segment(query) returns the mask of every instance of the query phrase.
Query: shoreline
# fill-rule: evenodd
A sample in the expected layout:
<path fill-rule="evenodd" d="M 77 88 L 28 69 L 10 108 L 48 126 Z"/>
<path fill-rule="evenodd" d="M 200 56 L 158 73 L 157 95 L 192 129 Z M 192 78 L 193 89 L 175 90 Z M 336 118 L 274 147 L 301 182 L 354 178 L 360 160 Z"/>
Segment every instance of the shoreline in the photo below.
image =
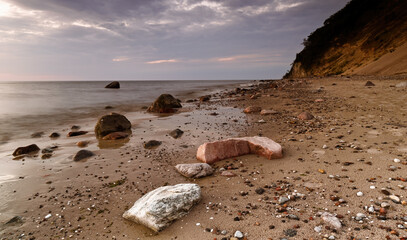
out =
<path fill-rule="evenodd" d="M 277 82 L 265 82 L 262 86 L 238 92 L 232 90 L 220 94 L 218 98 L 206 103 L 191 103 L 192 110 L 143 122 L 137 126 L 132 138 L 124 147 L 109 151 L 101 149 L 95 158 L 61 171 L 44 169 L 36 183 L 42 186 L 38 195 L 34 194 L 18 198 L 23 206 L 18 213 L 24 218 L 24 224 L 6 227 L 2 232 L 4 239 L 14 239 L 24 233 L 27 239 L 31 236 L 41 239 L 149 239 L 153 240 L 170 239 L 229 239 L 238 229 L 249 239 L 309 238 L 320 239 L 331 237 L 335 239 L 363 238 L 382 239 L 389 235 L 391 239 L 398 239 L 406 235 L 403 229 L 397 227 L 404 222 L 406 206 L 401 202 L 407 199 L 403 181 L 407 160 L 407 124 L 405 117 L 407 110 L 403 104 L 407 101 L 406 89 L 394 87 L 401 80 L 384 80 L 377 77 L 372 88 L 364 86 L 366 79 L 338 78 L 321 78 L 309 80 L 281 80 Z M 168 228 L 157 234 L 137 224 L 124 220 L 121 216 L 125 210 L 144 194 L 160 186 L 187 182 L 200 184 L 204 198 L 184 217 L 176 221 Z M 281 159 L 269 160 L 253 155 L 247 155 L 214 163 L 215 175 L 200 179 L 188 179 L 179 175 L 173 168 L 176 164 L 197 162 L 195 156 L 197 147 L 204 142 L 235 136 L 257 136 L 269 137 L 283 146 L 285 156 Z M 321 212 L 329 212 L 337 215 L 344 226 L 336 231 L 321 219 Z M 243 114 L 242 110 L 250 105 L 277 111 L 274 115 Z M 144 150 L 140 143 L 152 139 L 162 140 L 164 144 L 155 150 Z M 178 141 L 166 136 L 168 131 L 179 127 L 186 132 Z M 297 115 L 305 111 L 312 113 L 315 118 L 307 121 L 298 120 Z M 379 209 L 382 203 L 389 204 L 385 220 L 379 218 Z M 400 203 L 395 203 L 381 192 L 382 188 L 400 198 Z M 237 176 L 228 178 L 221 176 L 220 168 L 230 169 Z M 106 183 L 126 178 L 124 184 L 113 188 L 106 187 Z M 285 204 L 279 204 L 279 198 L 285 196 L 297 196 Z M 360 220 L 354 220 L 358 212 L 366 216 Z M 227 235 L 217 234 L 216 230 L 225 230 Z M 374 212 L 368 212 L 366 207 L 374 206 Z M 258 194 L 256 190 L 261 187 L 265 192 Z M 51 218 L 44 220 L 46 214 L 52 214 Z M 21 191 L 16 186 L 16 197 Z M 399 163 L 393 162 L 395 158 L 401 159 Z M 356 196 L 361 191 L 363 196 Z"/>

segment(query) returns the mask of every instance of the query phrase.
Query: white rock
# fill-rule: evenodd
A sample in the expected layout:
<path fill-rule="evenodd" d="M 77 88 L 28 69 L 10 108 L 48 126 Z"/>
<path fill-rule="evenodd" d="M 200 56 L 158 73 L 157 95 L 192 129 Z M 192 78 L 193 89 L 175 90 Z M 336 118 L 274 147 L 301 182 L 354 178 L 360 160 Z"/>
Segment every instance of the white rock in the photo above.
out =
<path fill-rule="evenodd" d="M 394 161 L 396 163 L 400 163 L 402 161 L 399 159 L 395 158 Z"/>
<path fill-rule="evenodd" d="M 397 84 L 396 87 L 401 88 L 407 87 L 407 82 L 401 82 Z"/>
<path fill-rule="evenodd" d="M 389 197 L 392 201 L 396 203 L 400 203 L 400 198 L 394 195 L 390 195 Z"/>
<path fill-rule="evenodd" d="M 243 233 L 239 231 L 237 231 L 234 233 L 234 237 L 238 238 L 240 238 L 238 239 L 243 238 Z"/>
<path fill-rule="evenodd" d="M 374 213 L 375 211 L 374 207 L 372 206 L 371 205 L 368 209 L 368 210 L 370 213 Z"/>
<path fill-rule="evenodd" d="M 315 232 L 320 233 L 322 231 L 322 227 L 320 226 L 316 226 L 314 229 Z"/>
<path fill-rule="evenodd" d="M 326 149 L 329 147 L 327 145 L 322 145 L 324 146 L 321 148 Z"/>
<path fill-rule="evenodd" d="M 363 192 L 357 192 L 357 196 L 359 197 L 363 196 Z"/>
<path fill-rule="evenodd" d="M 364 219 L 365 217 L 366 219 L 366 215 L 362 213 L 357 213 L 355 219 L 355 220 L 359 221 Z"/>
<path fill-rule="evenodd" d="M 146 226 L 151 229 L 157 232 L 162 230 L 171 224 L 175 220 L 185 216 L 188 212 L 201 198 L 201 188 L 196 184 L 180 184 L 172 186 L 164 186 L 156 189 L 148 193 L 135 202 L 132 208 L 126 211 L 123 215 L 124 218 Z"/>
<path fill-rule="evenodd" d="M 338 218 L 333 215 L 333 214 L 326 212 L 324 212 L 321 216 L 324 222 L 328 223 L 328 224 L 337 229 L 339 229 L 343 226 L 342 225 Z"/>
<path fill-rule="evenodd" d="M 53 214 L 48 214 L 43 218 L 47 219 L 51 217 L 52 215 Z"/>
<path fill-rule="evenodd" d="M 373 186 L 370 186 L 370 189 L 375 189 L 377 187 Z"/>

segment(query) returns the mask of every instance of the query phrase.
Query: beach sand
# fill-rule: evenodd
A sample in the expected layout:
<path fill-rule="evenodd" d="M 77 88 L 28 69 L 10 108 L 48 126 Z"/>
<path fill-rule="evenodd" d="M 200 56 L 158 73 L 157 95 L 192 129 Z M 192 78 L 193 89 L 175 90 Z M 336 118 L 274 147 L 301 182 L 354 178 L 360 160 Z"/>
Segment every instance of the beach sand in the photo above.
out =
<path fill-rule="evenodd" d="M 16 172 L 23 174 L 10 176 L 15 181 L 5 181 L 0 186 L 3 195 L 8 201 L 2 204 L 0 219 L 3 224 L 15 216 L 22 216 L 24 223 L 11 225 L 1 225 L 1 239 L 215 239 L 228 239 L 238 230 L 245 234 L 246 239 L 321 239 L 333 236 L 338 239 L 402 239 L 407 233 L 401 226 L 407 227 L 407 206 L 400 203 L 406 200 L 407 160 L 407 101 L 406 88 L 394 87 L 406 78 L 339 77 L 265 82 L 246 88 L 245 95 L 232 89 L 212 96 L 211 101 L 202 103 L 197 102 L 189 103 L 177 114 L 158 116 L 142 113 L 123 113 L 132 121 L 133 133 L 128 142 L 118 142 L 116 147 L 108 143 L 107 148 L 98 149 L 96 139 L 93 133 L 78 137 L 65 145 L 72 144 L 70 148 L 61 147 L 55 154 L 65 154 L 62 162 L 54 166 L 36 158 L 21 160 L 15 164 Z M 201 186 L 203 198 L 189 213 L 158 234 L 142 226 L 123 219 L 122 214 L 144 194 L 161 186 L 179 183 L 196 183 Z M 270 138 L 281 144 L 284 150 L 284 158 L 270 160 L 254 155 L 248 155 L 216 162 L 213 166 L 216 170 L 214 175 L 200 179 L 187 179 L 175 171 L 174 166 L 179 163 L 195 163 L 197 147 L 205 142 L 237 136 L 262 136 Z M 97 155 L 84 162 L 73 162 L 70 158 L 78 149 L 73 143 L 80 140 L 91 140 L 90 147 Z M 319 216 L 324 212 L 337 214 L 343 224 L 342 229 L 334 229 Z M 243 114 L 243 108 L 256 105 L 263 109 L 276 110 L 276 114 L 264 116 L 257 113 Z M 162 145 L 153 150 L 144 150 L 142 143 L 151 139 L 163 141 Z M 380 205 L 384 202 L 389 203 L 385 220 L 378 219 Z M 178 127 L 186 133 L 179 139 L 171 138 L 168 133 Z M 297 115 L 304 111 L 312 114 L 316 118 L 309 120 L 298 120 Z M 299 197 L 279 205 L 280 196 L 291 196 L 294 192 Z M 399 203 L 393 203 L 381 188 L 401 198 Z M 220 175 L 220 168 L 228 169 L 237 175 L 229 178 Z M 358 212 L 367 216 L 358 222 L 354 218 Z M 83 125 L 83 130 L 92 130 L 93 124 Z M 365 87 L 366 80 L 372 81 L 376 86 Z M 371 205 L 376 208 L 374 214 L 367 210 Z M 119 179 L 122 184 L 112 187 Z M 227 231 L 226 235 L 219 234 L 223 230 Z M 396 157 L 401 162 L 393 162 Z M 359 191 L 364 196 L 356 196 Z"/>

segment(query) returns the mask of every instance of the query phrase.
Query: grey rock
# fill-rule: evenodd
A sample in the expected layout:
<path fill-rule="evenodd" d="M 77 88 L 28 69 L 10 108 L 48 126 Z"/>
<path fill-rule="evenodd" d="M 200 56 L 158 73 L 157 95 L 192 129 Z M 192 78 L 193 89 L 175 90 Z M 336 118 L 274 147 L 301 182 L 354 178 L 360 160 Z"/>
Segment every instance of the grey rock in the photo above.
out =
<path fill-rule="evenodd" d="M 234 237 L 238 238 L 239 239 L 244 237 L 243 233 L 239 231 L 237 231 L 234 233 Z"/>
<path fill-rule="evenodd" d="M 50 134 L 49 137 L 52 138 L 56 138 L 60 137 L 60 134 L 56 132 L 54 132 Z"/>
<path fill-rule="evenodd" d="M 170 136 L 176 139 L 182 136 L 184 132 L 183 131 L 179 129 L 176 129 L 172 131 L 169 133 Z"/>
<path fill-rule="evenodd" d="M 175 220 L 185 216 L 194 205 L 200 201 L 201 197 L 201 188 L 196 184 L 180 184 L 172 186 L 164 186 L 156 189 L 148 193 L 135 202 L 133 206 L 123 214 L 123 217 L 128 220 L 141 224 L 157 232 L 161 231 L 171 224 Z"/>
<path fill-rule="evenodd" d="M 155 140 L 151 140 L 143 144 L 145 149 L 152 149 L 157 147 L 161 145 L 163 143 L 160 141 Z"/>
<path fill-rule="evenodd" d="M 73 158 L 74 161 L 77 162 L 75 161 L 80 161 L 84 159 L 88 158 L 95 155 L 94 153 L 88 150 L 83 150 L 85 149 L 78 151 Z"/>
<path fill-rule="evenodd" d="M 176 170 L 182 175 L 189 178 L 199 178 L 207 176 L 212 175 L 214 171 L 212 167 L 208 164 L 204 163 L 195 163 L 193 164 L 179 164 L 175 166 Z"/>
<path fill-rule="evenodd" d="M 343 226 L 342 225 L 338 218 L 332 214 L 327 212 L 324 212 L 321 216 L 324 222 L 328 224 L 337 229 L 339 229 Z"/>
<path fill-rule="evenodd" d="M 31 138 L 39 138 L 43 136 L 44 132 L 36 132 L 32 134 L 31 133 Z"/>
<path fill-rule="evenodd" d="M 12 225 L 21 224 L 25 222 L 23 220 L 22 217 L 18 216 L 15 216 L 5 223 L 7 225 Z"/>
<path fill-rule="evenodd" d="M 124 116 L 120 114 L 115 113 L 111 113 L 111 114 L 103 116 L 99 119 L 95 127 L 95 133 L 98 138 L 101 138 L 105 136 L 110 133 L 117 132 L 122 132 L 131 131 L 131 124 L 129 120 Z"/>
<path fill-rule="evenodd" d="M 282 196 L 281 196 L 278 201 L 279 201 L 279 205 L 280 203 L 281 205 L 289 201 L 290 199 L 286 197 Z"/>
<path fill-rule="evenodd" d="M 24 154 L 35 153 L 39 151 L 40 149 L 36 144 L 32 144 L 27 146 L 17 148 L 13 153 L 12 155 L 15 156 L 23 155 Z"/>

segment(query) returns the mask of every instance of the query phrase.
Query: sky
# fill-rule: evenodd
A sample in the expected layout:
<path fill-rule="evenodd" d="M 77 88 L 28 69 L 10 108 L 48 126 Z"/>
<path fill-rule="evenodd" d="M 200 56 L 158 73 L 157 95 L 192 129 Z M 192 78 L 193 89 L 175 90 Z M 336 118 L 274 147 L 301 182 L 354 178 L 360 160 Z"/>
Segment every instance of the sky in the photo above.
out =
<path fill-rule="evenodd" d="M 302 42 L 310 33 L 323 24 L 324 20 L 345 6 L 348 0 L 0 0 L 0 81 L 77 80 L 178 80 L 277 79 L 282 77 L 289 68 L 297 53 L 303 49 Z"/>

